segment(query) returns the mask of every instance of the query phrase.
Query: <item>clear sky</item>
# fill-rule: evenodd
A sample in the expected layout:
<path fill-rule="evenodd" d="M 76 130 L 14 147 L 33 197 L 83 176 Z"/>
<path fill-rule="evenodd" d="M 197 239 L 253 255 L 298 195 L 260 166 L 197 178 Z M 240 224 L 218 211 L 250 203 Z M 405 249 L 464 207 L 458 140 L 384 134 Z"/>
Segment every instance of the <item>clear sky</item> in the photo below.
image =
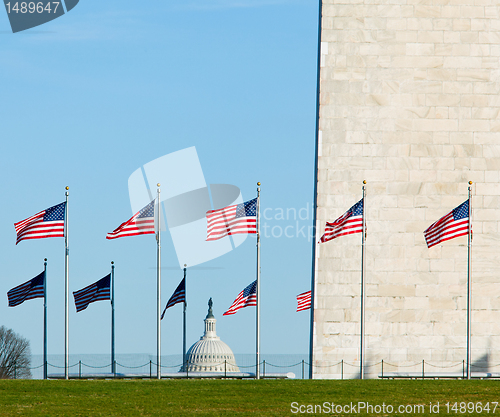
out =
<path fill-rule="evenodd" d="M 296 313 L 296 295 L 311 288 L 311 243 L 307 233 L 312 222 L 317 54 L 318 1 L 306 0 L 173 0 L 166 2 L 115 0 L 82 0 L 70 13 L 34 29 L 12 34 L 6 13 L 0 10 L 0 94 L 2 201 L 0 232 L 1 281 L 0 323 L 29 339 L 33 354 L 43 353 L 43 299 L 32 300 L 9 309 L 6 292 L 42 272 L 44 258 L 48 257 L 49 354 L 64 354 L 64 238 L 24 241 L 16 246 L 14 223 L 64 200 L 64 186 L 70 186 L 69 218 L 70 236 L 70 292 L 77 291 L 108 274 L 111 260 L 116 263 L 116 353 L 156 353 L 156 243 L 153 235 L 106 240 L 105 235 L 132 216 L 127 179 L 138 168 L 159 157 L 195 145 L 207 183 L 233 184 L 240 188 L 245 201 L 256 197 L 256 181 L 262 181 L 261 208 L 265 213 L 262 224 L 262 353 L 307 353 L 309 348 L 309 312 Z M 221 317 L 241 290 L 255 279 L 255 237 L 249 236 L 243 244 L 228 254 L 188 270 L 188 347 L 201 337 L 209 297 L 213 297 L 218 335 L 237 353 L 255 352 L 255 307 L 245 308 L 233 316 Z M 70 304 L 70 354 L 110 352 L 110 303 L 103 301 L 91 304 L 88 309 L 77 314 L 71 295 Z M 163 306 L 183 278 L 168 231 L 162 234 L 162 302 Z M 182 307 L 178 305 L 169 310 L 162 324 L 162 355 L 182 353 Z"/>

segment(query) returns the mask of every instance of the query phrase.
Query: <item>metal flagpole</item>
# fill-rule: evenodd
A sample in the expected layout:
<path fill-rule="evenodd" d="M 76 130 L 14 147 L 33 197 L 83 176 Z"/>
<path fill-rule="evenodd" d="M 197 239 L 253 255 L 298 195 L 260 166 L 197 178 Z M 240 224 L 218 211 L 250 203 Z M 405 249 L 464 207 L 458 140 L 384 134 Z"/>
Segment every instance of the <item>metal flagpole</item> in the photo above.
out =
<path fill-rule="evenodd" d="M 186 276 L 187 266 L 188 265 L 184 264 L 184 278 L 185 292 L 184 299 L 183 320 L 183 366 L 187 366 L 186 363 L 186 323 L 187 297 L 187 289 Z"/>
<path fill-rule="evenodd" d="M 365 323 L 365 284 L 364 280 L 365 256 L 365 242 L 366 238 L 365 221 L 365 208 L 366 180 L 364 180 L 362 189 L 363 193 L 363 202 L 362 225 L 362 244 L 361 267 L 361 315 L 360 346 L 360 379 L 364 379 L 364 356 L 365 345 L 364 341 Z"/>
<path fill-rule="evenodd" d="M 161 217 L 160 208 L 161 210 L 160 201 L 160 183 L 158 183 L 157 186 L 158 187 L 157 192 L 157 241 L 157 379 L 161 379 L 161 313 L 161 220 L 160 222 Z"/>
<path fill-rule="evenodd" d="M 314 179 L 313 192 L 313 233 L 312 262 L 311 285 L 310 331 L 309 340 L 309 378 L 313 380 L 314 372 L 314 351 L 314 322 L 315 310 L 314 301 L 316 297 L 316 273 L 318 248 L 317 233 L 317 218 L 318 198 L 317 194 L 318 186 L 318 165 L 320 146 L 320 140 L 321 136 L 319 120 L 320 120 L 320 100 L 321 68 L 321 43 L 322 21 L 322 11 L 323 1 L 319 1 L 318 27 L 317 48 L 317 62 L 316 85 L 316 110 L 315 143 Z"/>
<path fill-rule="evenodd" d="M 65 194 L 66 198 L 65 211 L 65 273 L 65 379 L 69 379 L 69 326 L 68 322 L 69 310 L 69 248 L 68 207 L 69 188 L 67 185 Z"/>
<path fill-rule="evenodd" d="M 47 271 L 47 257 L 44 260 L 44 333 L 43 356 L 43 378 L 47 380 Z"/>
<path fill-rule="evenodd" d="M 111 288 L 112 286 L 111 293 L 111 305 L 112 309 L 111 314 L 111 355 L 112 373 L 114 374 L 116 373 L 115 354 L 115 312 L 114 291 L 115 287 L 114 280 L 114 271 L 115 267 L 114 265 L 114 261 L 111 261 Z"/>
<path fill-rule="evenodd" d="M 257 184 L 257 211 L 256 215 L 257 231 L 257 273 L 256 304 L 256 379 L 260 379 L 260 294 L 261 296 L 260 289 L 260 187 L 261 183 L 259 181 Z"/>
<path fill-rule="evenodd" d="M 471 233 L 472 229 L 471 224 L 472 220 L 471 193 L 471 189 L 472 181 L 469 181 L 468 192 L 468 204 L 469 208 L 468 219 L 468 256 L 467 279 L 467 380 L 471 379 L 471 305 L 472 299 L 471 276 Z"/>

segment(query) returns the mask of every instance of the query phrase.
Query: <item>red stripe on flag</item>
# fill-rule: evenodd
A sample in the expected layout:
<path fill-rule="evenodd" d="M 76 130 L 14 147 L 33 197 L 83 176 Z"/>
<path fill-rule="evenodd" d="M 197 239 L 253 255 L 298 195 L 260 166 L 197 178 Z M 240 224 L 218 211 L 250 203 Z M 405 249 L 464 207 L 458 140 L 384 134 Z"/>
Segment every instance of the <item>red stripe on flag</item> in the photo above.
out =
<path fill-rule="evenodd" d="M 297 300 L 297 312 L 306 310 L 311 308 L 311 291 L 307 291 L 307 292 L 300 294 L 296 296 Z"/>

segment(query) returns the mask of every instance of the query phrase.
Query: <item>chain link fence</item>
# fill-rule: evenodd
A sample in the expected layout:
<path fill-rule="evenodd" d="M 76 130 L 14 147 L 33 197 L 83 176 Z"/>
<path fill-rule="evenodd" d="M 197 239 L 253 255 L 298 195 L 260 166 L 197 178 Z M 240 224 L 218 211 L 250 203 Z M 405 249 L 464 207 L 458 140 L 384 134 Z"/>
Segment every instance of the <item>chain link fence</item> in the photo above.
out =
<path fill-rule="evenodd" d="M 101 354 L 69 355 L 69 373 L 72 378 L 156 378 L 157 372 L 156 355 L 140 354 L 116 354 L 115 369 L 114 374 L 109 355 Z M 402 364 L 393 363 L 382 360 L 378 362 L 365 363 L 365 376 L 384 379 L 393 378 L 423 379 L 428 378 L 446 378 L 465 379 L 467 375 L 467 367 L 465 361 L 449 364 L 441 364 L 424 361 Z M 259 371 L 262 378 L 268 376 L 293 373 L 295 379 L 308 379 L 311 368 L 307 354 L 271 354 L 261 356 L 262 360 L 260 364 Z M 355 378 L 360 366 L 359 362 L 340 361 L 326 365 L 318 364 L 313 365 L 313 372 L 320 378 L 327 376 L 333 379 L 350 379 Z M 169 377 L 173 377 L 178 373 L 180 377 L 189 378 L 189 372 L 180 373 L 182 366 L 182 355 L 167 355 L 162 357 L 161 372 Z M 500 364 L 485 364 L 477 363 L 471 365 L 471 376 L 478 378 L 500 378 Z M 241 373 L 251 378 L 256 372 L 255 354 L 236 354 L 235 359 Z M 47 365 L 49 378 L 64 376 L 64 355 L 48 355 Z M 43 379 L 43 355 L 32 355 L 32 365 L 30 369 L 33 379 Z M 220 377 L 232 377 L 230 372 L 219 372 Z M 224 367 L 229 362 L 220 362 Z"/>
<path fill-rule="evenodd" d="M 69 355 L 69 374 L 73 377 L 87 378 L 89 375 L 115 377 L 122 377 L 124 375 L 156 378 L 157 372 L 156 355 L 142 354 L 117 354 L 115 362 L 115 373 L 112 372 L 112 366 L 109 355 L 103 354 Z M 310 366 L 306 365 L 308 354 L 277 354 L 261 355 L 260 372 L 263 377 L 267 374 L 281 373 L 285 374 L 292 373 L 298 378 L 308 379 Z M 161 358 L 161 364 L 162 373 L 178 373 L 182 367 L 182 355 L 166 355 Z M 236 363 L 242 373 L 256 373 L 255 354 L 235 354 Z M 48 375 L 60 377 L 60 374 L 64 374 L 64 355 L 48 355 L 47 362 Z M 32 355 L 32 366 L 31 371 L 34 379 L 43 379 L 43 355 Z M 225 365 L 222 361 L 220 365 Z"/>

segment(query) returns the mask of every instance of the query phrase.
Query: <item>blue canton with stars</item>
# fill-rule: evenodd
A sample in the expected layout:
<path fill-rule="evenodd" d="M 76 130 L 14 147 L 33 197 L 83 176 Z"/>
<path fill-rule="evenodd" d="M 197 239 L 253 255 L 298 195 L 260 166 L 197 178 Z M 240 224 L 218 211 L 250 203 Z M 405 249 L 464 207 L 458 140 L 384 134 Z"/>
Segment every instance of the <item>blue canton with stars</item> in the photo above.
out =
<path fill-rule="evenodd" d="M 43 221 L 53 221 L 64 220 L 65 218 L 65 208 L 66 204 L 65 202 L 58 205 L 49 208 L 45 210 Z"/>
<path fill-rule="evenodd" d="M 362 216 L 363 214 L 363 199 L 362 199 L 359 201 L 348 210 L 351 212 L 351 216 Z"/>
<path fill-rule="evenodd" d="M 257 198 L 254 199 L 237 205 L 235 218 L 244 217 L 256 217 L 257 205 Z"/>
<path fill-rule="evenodd" d="M 43 287 L 45 278 L 45 273 L 43 272 L 41 273 L 30 281 L 30 288 L 41 287 Z"/>
<path fill-rule="evenodd" d="M 111 274 L 108 274 L 108 275 L 96 282 L 95 284 L 98 290 L 105 289 L 110 289 Z"/>
<path fill-rule="evenodd" d="M 139 214 L 138 218 L 141 218 L 154 217 L 154 207 L 156 199 L 151 202 L 147 206 L 140 210 L 140 214 Z"/>
<path fill-rule="evenodd" d="M 467 200 L 459 206 L 454 209 L 453 210 L 453 216 L 454 220 L 458 220 L 469 217 L 469 201 Z"/>
<path fill-rule="evenodd" d="M 256 294 L 256 291 L 257 281 L 255 281 L 252 283 L 244 289 L 243 293 L 243 297 L 247 297 L 252 294 Z"/>

